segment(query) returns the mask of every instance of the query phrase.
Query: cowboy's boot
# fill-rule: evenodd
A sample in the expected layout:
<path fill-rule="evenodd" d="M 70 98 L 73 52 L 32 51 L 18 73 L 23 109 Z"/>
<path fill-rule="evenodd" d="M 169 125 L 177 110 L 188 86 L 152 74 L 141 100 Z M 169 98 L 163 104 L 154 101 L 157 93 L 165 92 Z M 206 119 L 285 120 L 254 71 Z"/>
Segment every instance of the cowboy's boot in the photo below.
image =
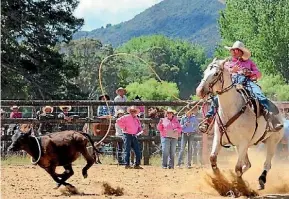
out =
<path fill-rule="evenodd" d="M 207 132 L 210 125 L 211 119 L 209 118 L 205 118 L 203 122 L 200 124 L 198 128 L 199 128 L 200 132 L 205 133 Z"/>
<path fill-rule="evenodd" d="M 270 131 L 277 132 L 283 128 L 283 125 L 279 120 L 276 115 L 273 114 L 273 113 L 266 110 L 265 109 L 264 117 L 269 124 L 270 130 Z"/>

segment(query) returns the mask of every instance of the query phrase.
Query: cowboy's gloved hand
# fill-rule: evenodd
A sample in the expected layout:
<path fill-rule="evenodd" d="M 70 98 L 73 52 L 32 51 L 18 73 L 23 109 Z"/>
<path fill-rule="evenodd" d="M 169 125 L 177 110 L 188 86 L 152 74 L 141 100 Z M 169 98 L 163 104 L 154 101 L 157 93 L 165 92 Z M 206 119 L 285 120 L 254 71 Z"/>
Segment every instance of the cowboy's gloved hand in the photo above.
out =
<path fill-rule="evenodd" d="M 242 75 L 243 74 L 245 76 L 250 77 L 252 75 L 252 71 L 248 69 L 244 69 L 240 71 Z"/>
<path fill-rule="evenodd" d="M 236 65 L 231 68 L 231 73 L 238 73 L 236 72 L 240 71 L 240 66 Z"/>

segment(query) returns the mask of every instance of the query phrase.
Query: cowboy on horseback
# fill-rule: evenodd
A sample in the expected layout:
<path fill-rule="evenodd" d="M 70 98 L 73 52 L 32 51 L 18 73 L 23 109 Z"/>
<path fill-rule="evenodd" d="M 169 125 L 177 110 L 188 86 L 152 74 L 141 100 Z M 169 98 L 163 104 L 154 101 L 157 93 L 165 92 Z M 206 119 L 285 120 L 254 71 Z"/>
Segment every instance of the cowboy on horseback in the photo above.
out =
<path fill-rule="evenodd" d="M 257 99 L 263 108 L 263 115 L 269 125 L 270 131 L 278 131 L 283 128 L 283 125 L 278 119 L 272 112 L 269 105 L 269 101 L 262 92 L 260 87 L 253 82 L 261 78 L 261 73 L 254 62 L 250 59 L 251 53 L 249 49 L 245 48 L 244 44 L 240 41 L 236 41 L 232 47 L 225 46 L 225 48 L 229 50 L 231 54 L 231 57 L 228 62 L 225 63 L 224 67 L 227 68 L 231 75 L 234 84 L 239 84 L 244 85 L 245 88 L 250 91 L 253 96 Z M 205 116 L 205 120 L 199 128 L 201 132 L 207 132 L 210 122 L 217 110 L 218 106 L 218 100 L 216 96 L 212 100 L 211 107 Z"/>

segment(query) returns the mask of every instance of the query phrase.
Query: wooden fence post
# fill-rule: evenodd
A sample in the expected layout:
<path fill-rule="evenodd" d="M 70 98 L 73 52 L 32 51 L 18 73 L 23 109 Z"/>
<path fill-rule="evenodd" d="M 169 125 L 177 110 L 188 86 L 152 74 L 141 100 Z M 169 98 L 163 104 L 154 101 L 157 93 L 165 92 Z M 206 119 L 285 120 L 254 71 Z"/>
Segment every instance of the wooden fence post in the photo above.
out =
<path fill-rule="evenodd" d="M 93 118 L 94 113 L 93 112 L 93 106 L 88 106 L 88 116 L 89 118 Z M 92 133 L 93 136 L 93 123 L 88 123 L 88 131 Z"/>
<path fill-rule="evenodd" d="M 149 165 L 150 153 L 149 155 L 150 141 L 144 141 L 143 144 L 143 164 L 145 165 Z M 144 118 L 147 118 L 148 116 L 148 108 L 149 107 L 145 106 Z M 146 131 L 149 136 L 149 124 L 144 124 L 144 128 Z"/>

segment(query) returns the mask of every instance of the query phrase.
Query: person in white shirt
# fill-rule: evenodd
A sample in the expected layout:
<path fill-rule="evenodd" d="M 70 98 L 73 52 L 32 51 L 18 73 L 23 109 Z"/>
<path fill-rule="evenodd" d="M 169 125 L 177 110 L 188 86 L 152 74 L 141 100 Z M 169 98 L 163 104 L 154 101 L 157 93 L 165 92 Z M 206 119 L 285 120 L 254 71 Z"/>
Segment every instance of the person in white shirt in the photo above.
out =
<path fill-rule="evenodd" d="M 125 102 L 127 101 L 127 97 L 125 96 L 126 92 L 126 91 L 123 87 L 119 87 L 116 91 L 117 96 L 115 97 L 114 101 L 117 102 Z M 114 113 L 117 114 L 118 110 L 123 109 L 121 110 L 125 111 L 127 107 L 125 106 L 115 106 L 114 109 Z"/>
<path fill-rule="evenodd" d="M 122 139 L 121 141 L 117 142 L 117 156 L 118 164 L 120 165 L 124 165 L 124 161 L 123 148 L 123 130 L 121 129 L 117 123 L 115 123 L 115 136 L 117 137 L 121 137 Z M 121 108 L 116 114 L 116 118 L 119 118 L 123 116 L 124 114 L 124 112 Z"/>

